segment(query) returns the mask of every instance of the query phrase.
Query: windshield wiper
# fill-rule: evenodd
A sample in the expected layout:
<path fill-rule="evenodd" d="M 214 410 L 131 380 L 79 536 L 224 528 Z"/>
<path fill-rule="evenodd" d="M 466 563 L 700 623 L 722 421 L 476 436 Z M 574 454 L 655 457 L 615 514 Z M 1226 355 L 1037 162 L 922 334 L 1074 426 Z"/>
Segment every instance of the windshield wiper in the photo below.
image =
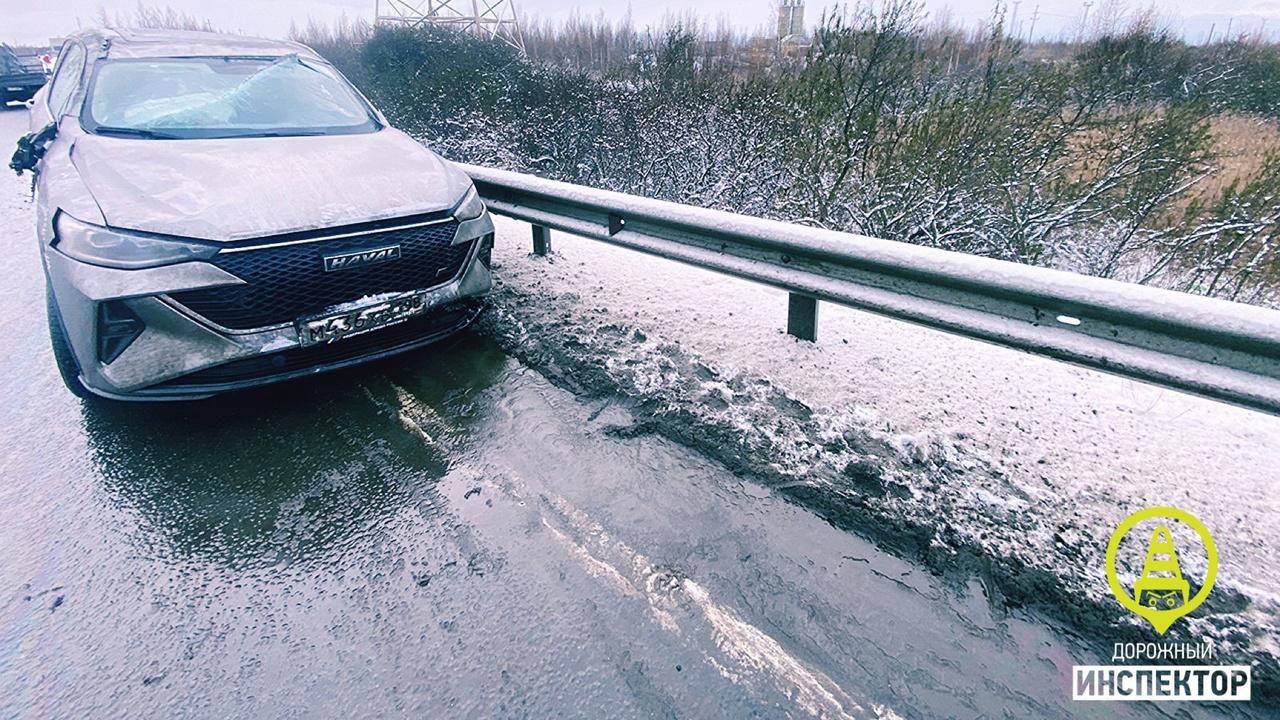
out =
<path fill-rule="evenodd" d="M 243 138 L 284 137 L 323 136 L 331 133 L 325 131 L 303 130 L 281 130 L 279 131 L 264 131 L 241 133 L 236 133 L 226 137 Z"/>
<path fill-rule="evenodd" d="M 183 139 L 182 136 L 149 129 L 137 128 L 112 127 L 106 126 L 99 126 L 93 131 L 98 134 L 149 139 Z"/>

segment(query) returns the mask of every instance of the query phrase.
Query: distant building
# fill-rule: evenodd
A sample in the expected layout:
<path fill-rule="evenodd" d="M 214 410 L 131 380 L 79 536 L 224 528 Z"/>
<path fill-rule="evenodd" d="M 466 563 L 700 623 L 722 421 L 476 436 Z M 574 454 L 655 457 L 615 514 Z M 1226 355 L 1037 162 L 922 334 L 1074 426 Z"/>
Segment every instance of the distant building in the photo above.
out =
<path fill-rule="evenodd" d="M 804 0 L 778 0 L 778 29 L 777 36 L 779 41 L 784 41 L 790 37 L 805 37 Z"/>
<path fill-rule="evenodd" d="M 707 66 L 731 67 L 741 72 L 774 71 L 803 62 L 812 43 L 805 25 L 805 0 L 770 0 L 778 12 L 777 35 L 769 35 L 766 27 L 766 34 L 744 40 L 736 39 L 726 42 L 719 39 L 706 41 L 702 44 Z"/>
<path fill-rule="evenodd" d="M 781 57 L 793 59 L 803 57 L 807 52 L 811 44 L 805 28 L 804 0 L 777 0 L 778 16 L 778 29 L 776 50 Z"/>

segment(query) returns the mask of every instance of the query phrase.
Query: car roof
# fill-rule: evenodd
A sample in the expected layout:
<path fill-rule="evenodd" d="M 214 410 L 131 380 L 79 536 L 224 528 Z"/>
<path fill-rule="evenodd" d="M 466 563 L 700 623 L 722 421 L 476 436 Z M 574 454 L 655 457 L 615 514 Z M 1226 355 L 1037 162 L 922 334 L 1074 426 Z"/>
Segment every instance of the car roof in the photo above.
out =
<path fill-rule="evenodd" d="M 314 59 L 322 59 L 315 52 L 301 43 L 263 38 L 200 31 L 155 29 L 119 29 L 111 28 L 85 31 L 72 35 L 70 39 L 81 41 L 92 50 L 96 48 L 105 49 L 107 59 L 228 56 L 276 57 L 294 54 Z"/>

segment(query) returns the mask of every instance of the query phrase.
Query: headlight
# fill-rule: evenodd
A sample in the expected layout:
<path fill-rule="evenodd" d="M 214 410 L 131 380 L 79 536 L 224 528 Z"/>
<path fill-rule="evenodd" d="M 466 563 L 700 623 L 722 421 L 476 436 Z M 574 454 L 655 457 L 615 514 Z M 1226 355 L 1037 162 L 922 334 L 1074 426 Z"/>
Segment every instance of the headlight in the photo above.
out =
<path fill-rule="evenodd" d="M 181 240 L 164 238 L 102 227 L 82 222 L 60 211 L 56 220 L 54 247 L 68 256 L 89 264 L 122 269 L 140 269 L 210 258 L 218 252 L 218 246 Z"/>
<path fill-rule="evenodd" d="M 482 216 L 485 211 L 485 206 L 473 184 L 467 192 L 462 201 L 457 207 L 454 213 L 455 218 L 460 221 L 467 221 L 476 219 Z"/>

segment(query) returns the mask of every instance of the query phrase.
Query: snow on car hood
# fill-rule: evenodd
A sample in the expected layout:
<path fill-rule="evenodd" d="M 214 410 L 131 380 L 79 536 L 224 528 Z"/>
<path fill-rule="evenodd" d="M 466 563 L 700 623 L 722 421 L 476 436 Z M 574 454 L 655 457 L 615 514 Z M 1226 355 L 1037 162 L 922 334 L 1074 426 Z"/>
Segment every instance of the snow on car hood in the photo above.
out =
<path fill-rule="evenodd" d="M 84 135 L 76 139 L 71 158 L 110 226 L 176 236 L 225 241 L 279 234 L 450 209 L 461 199 L 470 181 L 466 175 L 399 131 L 389 129 L 367 134 L 299 137 L 186 140 L 156 140 Z"/>

